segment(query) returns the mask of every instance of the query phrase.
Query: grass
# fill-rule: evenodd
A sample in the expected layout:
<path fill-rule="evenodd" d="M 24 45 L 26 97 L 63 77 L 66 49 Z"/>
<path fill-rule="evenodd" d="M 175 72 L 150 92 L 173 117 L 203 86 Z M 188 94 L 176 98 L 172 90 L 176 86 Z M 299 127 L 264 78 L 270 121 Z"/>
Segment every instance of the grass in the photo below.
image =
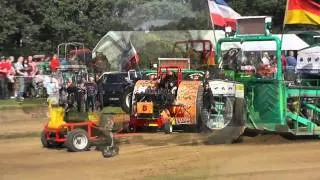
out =
<path fill-rule="evenodd" d="M 22 102 L 14 100 L 0 100 L 0 110 L 15 108 L 19 108 L 24 107 L 22 108 L 29 107 L 33 107 L 42 106 L 46 105 L 46 99 L 38 98 L 40 99 L 26 99 Z"/>
<path fill-rule="evenodd" d="M 107 106 L 109 107 L 105 107 L 102 112 L 104 114 L 125 114 L 125 112 L 119 107 Z"/>

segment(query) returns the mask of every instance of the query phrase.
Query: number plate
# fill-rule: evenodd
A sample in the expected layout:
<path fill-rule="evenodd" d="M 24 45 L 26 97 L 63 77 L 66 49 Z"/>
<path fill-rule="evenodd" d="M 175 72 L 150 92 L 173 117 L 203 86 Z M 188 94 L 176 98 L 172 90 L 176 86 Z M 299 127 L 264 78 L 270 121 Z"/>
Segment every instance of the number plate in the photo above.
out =
<path fill-rule="evenodd" d="M 137 113 L 140 114 L 152 114 L 153 112 L 153 103 L 151 102 L 138 102 L 137 105 Z"/>

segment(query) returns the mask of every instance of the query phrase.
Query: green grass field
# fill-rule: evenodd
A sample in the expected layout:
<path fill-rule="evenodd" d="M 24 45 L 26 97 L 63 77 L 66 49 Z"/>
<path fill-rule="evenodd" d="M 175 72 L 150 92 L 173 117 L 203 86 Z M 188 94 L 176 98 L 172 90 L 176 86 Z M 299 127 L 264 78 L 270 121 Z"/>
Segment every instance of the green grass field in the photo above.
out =
<path fill-rule="evenodd" d="M 0 100 L 0 110 L 14 108 L 19 108 L 32 107 L 43 106 L 47 105 L 46 103 L 46 99 L 40 98 L 38 99 L 26 99 L 23 101 L 18 101 L 14 99 L 6 100 Z"/>

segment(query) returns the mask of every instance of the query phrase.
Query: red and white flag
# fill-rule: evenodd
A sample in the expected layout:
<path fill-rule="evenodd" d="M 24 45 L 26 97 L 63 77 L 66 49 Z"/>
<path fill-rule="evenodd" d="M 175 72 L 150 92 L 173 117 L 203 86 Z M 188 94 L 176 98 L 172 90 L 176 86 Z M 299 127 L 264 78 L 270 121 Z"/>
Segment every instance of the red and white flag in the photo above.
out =
<path fill-rule="evenodd" d="M 208 4 L 210 12 L 211 21 L 213 26 L 215 25 L 224 27 L 227 26 L 231 26 L 233 30 L 236 30 L 236 19 L 242 16 L 239 14 L 230 7 L 228 5 L 224 0 L 208 0 Z"/>
<path fill-rule="evenodd" d="M 130 45 L 129 49 L 123 54 L 126 54 L 125 57 L 123 64 L 123 70 L 127 71 L 131 69 L 137 64 L 139 63 L 140 59 L 136 50 L 131 41 L 130 40 Z"/>

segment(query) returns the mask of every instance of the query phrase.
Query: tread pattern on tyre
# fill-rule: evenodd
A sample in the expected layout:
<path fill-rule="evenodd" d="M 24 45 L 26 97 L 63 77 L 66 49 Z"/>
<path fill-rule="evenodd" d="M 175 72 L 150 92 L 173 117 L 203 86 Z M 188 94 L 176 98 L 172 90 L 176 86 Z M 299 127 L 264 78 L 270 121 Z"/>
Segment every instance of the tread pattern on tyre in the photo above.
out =
<path fill-rule="evenodd" d="M 65 143 L 65 145 L 68 149 L 69 151 L 74 152 L 85 151 L 89 149 L 90 145 L 90 141 L 88 135 L 88 134 L 85 130 L 81 129 L 75 129 L 73 130 L 68 134 L 67 139 Z M 88 140 L 88 143 L 86 147 L 82 150 L 77 149 L 73 144 L 73 140 L 76 135 L 79 135 L 77 134 L 82 134 L 86 136 Z"/>
<path fill-rule="evenodd" d="M 242 99 L 238 99 L 238 98 L 234 101 L 233 116 L 231 121 L 225 128 L 218 130 L 212 130 L 205 126 L 206 128 L 205 130 L 208 134 L 208 139 L 207 143 L 210 144 L 218 144 L 233 143 L 237 142 L 243 133 L 244 129 L 245 121 L 243 114 L 245 111 L 244 104 L 244 100 Z M 207 109 L 203 109 L 201 113 L 202 115 L 202 119 L 204 123 L 208 121 L 209 116 L 209 112 Z"/>

